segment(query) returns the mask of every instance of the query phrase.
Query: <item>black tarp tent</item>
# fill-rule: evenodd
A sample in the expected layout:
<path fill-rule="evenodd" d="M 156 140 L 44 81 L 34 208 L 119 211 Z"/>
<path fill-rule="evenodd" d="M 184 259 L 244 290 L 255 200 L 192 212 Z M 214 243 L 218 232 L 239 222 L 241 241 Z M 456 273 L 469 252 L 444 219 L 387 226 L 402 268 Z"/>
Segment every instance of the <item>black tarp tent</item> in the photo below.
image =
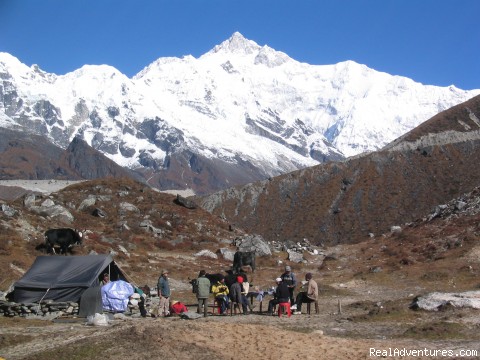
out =
<path fill-rule="evenodd" d="M 14 284 L 13 300 L 18 303 L 35 303 L 44 300 L 52 300 L 57 302 L 68 301 L 79 302 L 82 295 L 87 289 L 94 287 L 100 287 L 101 278 L 103 273 L 108 272 L 112 281 L 117 280 L 123 280 L 128 281 L 125 275 L 114 261 L 112 255 L 106 255 L 68 256 L 39 256 L 21 279 Z"/>

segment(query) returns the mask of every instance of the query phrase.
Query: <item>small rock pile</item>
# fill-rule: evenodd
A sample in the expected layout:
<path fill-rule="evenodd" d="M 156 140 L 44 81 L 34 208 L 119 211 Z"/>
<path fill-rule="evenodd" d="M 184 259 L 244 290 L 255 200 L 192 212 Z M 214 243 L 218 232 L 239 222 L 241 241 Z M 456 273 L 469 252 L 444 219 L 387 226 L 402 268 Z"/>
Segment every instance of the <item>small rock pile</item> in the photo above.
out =
<path fill-rule="evenodd" d="M 475 187 L 472 191 L 452 200 L 446 204 L 439 205 L 435 208 L 431 214 L 429 214 L 426 220 L 430 221 L 438 217 L 446 219 L 449 219 L 453 217 L 458 217 L 459 214 L 469 215 L 471 216 L 480 213 L 480 187 Z"/>
<path fill-rule="evenodd" d="M 305 238 L 301 241 L 297 242 L 289 241 L 289 240 L 282 242 L 272 241 L 269 245 L 276 251 L 286 251 L 288 254 L 288 259 L 293 262 L 299 263 L 305 261 L 303 257 L 304 252 L 307 252 L 312 255 L 324 255 L 324 253 L 317 247 L 311 244 L 307 238 Z"/>

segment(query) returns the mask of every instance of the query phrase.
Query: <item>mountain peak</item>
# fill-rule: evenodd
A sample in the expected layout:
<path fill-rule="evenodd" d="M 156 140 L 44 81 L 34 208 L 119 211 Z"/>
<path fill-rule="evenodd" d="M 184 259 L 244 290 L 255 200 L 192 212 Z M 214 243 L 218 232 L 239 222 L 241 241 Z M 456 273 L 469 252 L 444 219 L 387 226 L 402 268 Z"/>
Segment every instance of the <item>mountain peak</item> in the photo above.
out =
<path fill-rule="evenodd" d="M 259 51 L 261 47 L 258 44 L 251 40 L 246 39 L 241 33 L 235 32 L 231 37 L 223 42 L 219 45 L 215 46 L 210 52 L 213 53 L 226 52 L 238 54 L 252 54 Z"/>
<path fill-rule="evenodd" d="M 0 71 L 7 71 L 11 74 L 15 74 L 17 76 L 28 77 L 28 75 L 31 70 L 28 66 L 22 63 L 19 59 L 14 56 L 4 52 L 0 52 Z"/>

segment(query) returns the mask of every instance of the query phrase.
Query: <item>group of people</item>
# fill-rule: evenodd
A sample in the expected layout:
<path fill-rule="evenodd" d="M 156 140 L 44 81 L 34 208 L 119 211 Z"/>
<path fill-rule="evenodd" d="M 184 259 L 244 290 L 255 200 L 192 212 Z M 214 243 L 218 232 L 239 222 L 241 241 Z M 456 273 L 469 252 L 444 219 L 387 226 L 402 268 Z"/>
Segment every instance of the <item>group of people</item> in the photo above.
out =
<path fill-rule="evenodd" d="M 273 311 L 276 306 L 281 303 L 290 303 L 291 310 L 294 310 L 294 314 L 301 314 L 302 304 L 316 302 L 318 299 L 318 285 L 313 279 L 312 273 L 308 272 L 305 276 L 305 281 L 302 283 L 301 290 L 297 295 L 294 302 L 294 291 L 297 285 L 297 280 L 295 275 L 292 271 L 290 266 L 286 266 L 283 274 L 275 280 L 277 285 L 274 294 L 274 298 L 269 301 L 268 309 L 268 313 L 273 315 Z"/>
<path fill-rule="evenodd" d="M 253 311 L 253 307 L 246 298 L 250 287 L 247 276 L 245 273 L 234 275 L 229 273 L 227 282 L 225 277 L 221 277 L 213 285 L 206 276 L 206 270 L 201 270 L 195 282 L 194 291 L 198 301 L 197 313 L 207 316 L 209 299 L 211 292 L 218 307 L 219 314 L 227 315 L 227 310 L 232 306 L 241 306 L 243 314 L 248 314 L 248 310 Z M 297 284 L 297 279 L 290 266 L 286 266 L 284 273 L 279 276 L 276 280 L 277 286 L 268 305 L 268 313 L 273 315 L 273 311 L 276 306 L 281 303 L 290 303 L 290 307 L 294 314 L 301 314 L 302 304 L 316 302 L 318 299 L 318 286 L 310 272 L 305 274 L 305 279 L 295 299 L 294 294 Z M 163 270 L 159 278 L 157 286 L 159 301 L 158 316 L 162 315 L 165 316 L 170 316 L 169 301 L 171 293 L 168 277 L 168 270 Z"/>
<path fill-rule="evenodd" d="M 208 307 L 208 300 L 211 291 L 218 307 L 218 310 L 221 315 L 226 315 L 230 306 L 238 306 L 238 308 L 242 307 L 242 312 L 244 315 L 248 314 L 248 309 L 253 312 L 253 306 L 248 302 L 247 295 L 249 292 L 249 283 L 246 274 L 239 274 L 232 280 L 227 283 L 225 277 L 220 277 L 213 285 L 206 276 L 206 270 L 201 270 L 196 281 L 195 293 L 196 293 L 198 304 L 197 313 L 203 313 L 207 317 Z M 229 275 L 234 276 L 231 272 Z"/>

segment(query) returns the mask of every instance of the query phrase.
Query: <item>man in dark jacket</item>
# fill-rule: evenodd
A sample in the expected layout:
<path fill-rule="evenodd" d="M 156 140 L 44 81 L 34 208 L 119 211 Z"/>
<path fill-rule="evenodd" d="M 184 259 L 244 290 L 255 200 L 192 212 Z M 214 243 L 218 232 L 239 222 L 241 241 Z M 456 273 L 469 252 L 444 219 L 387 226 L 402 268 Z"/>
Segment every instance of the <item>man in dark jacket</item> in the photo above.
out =
<path fill-rule="evenodd" d="M 243 277 L 241 276 L 237 276 L 237 281 L 231 286 L 230 291 L 230 298 L 232 302 L 231 306 L 235 306 L 235 302 L 239 307 L 240 303 L 242 305 L 243 315 L 247 315 L 248 304 L 248 300 L 246 298 L 242 293 L 242 289 Z"/>
<path fill-rule="evenodd" d="M 273 308 L 280 303 L 289 302 L 290 294 L 290 293 L 289 289 L 287 285 L 281 278 L 277 278 L 276 280 L 277 286 L 273 299 L 269 301 L 268 308 L 268 314 L 270 315 L 274 315 L 273 312 Z"/>
<path fill-rule="evenodd" d="M 297 284 L 297 280 L 295 275 L 292 271 L 290 266 L 285 266 L 285 271 L 280 277 L 282 280 L 282 282 L 286 283 L 289 289 L 290 293 L 290 303 L 293 304 L 295 303 L 294 292 L 294 290 Z"/>

